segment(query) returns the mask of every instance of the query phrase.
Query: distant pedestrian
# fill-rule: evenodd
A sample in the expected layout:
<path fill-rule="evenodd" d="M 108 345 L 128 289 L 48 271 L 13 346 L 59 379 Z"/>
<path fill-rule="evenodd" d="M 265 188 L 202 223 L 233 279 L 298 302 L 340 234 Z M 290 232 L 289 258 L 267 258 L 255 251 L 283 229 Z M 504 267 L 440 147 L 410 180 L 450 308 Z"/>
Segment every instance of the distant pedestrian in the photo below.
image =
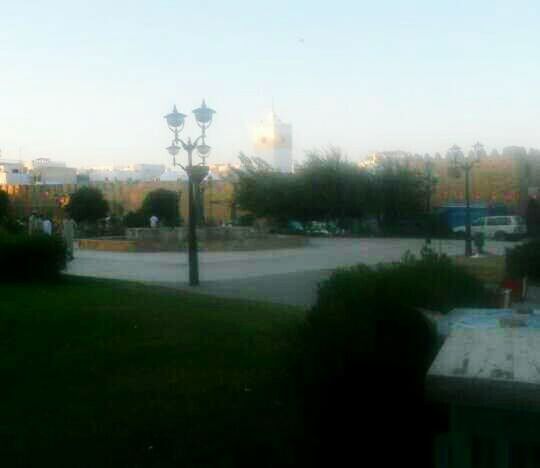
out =
<path fill-rule="evenodd" d="M 43 232 L 45 235 L 51 236 L 52 234 L 52 223 L 49 218 L 44 218 L 42 222 L 42 226 Z"/>
<path fill-rule="evenodd" d="M 29 235 L 36 234 L 42 231 L 42 225 L 39 225 L 40 222 L 38 214 L 34 211 L 33 211 L 30 216 L 28 220 L 28 233 Z"/>
<path fill-rule="evenodd" d="M 66 246 L 68 258 L 71 261 L 74 257 L 74 244 L 75 230 L 76 224 L 74 220 L 68 217 L 63 220 L 63 224 L 62 235 Z"/>
<path fill-rule="evenodd" d="M 152 215 L 150 218 L 150 227 L 152 228 L 156 228 L 158 227 L 159 219 L 156 215 Z"/>

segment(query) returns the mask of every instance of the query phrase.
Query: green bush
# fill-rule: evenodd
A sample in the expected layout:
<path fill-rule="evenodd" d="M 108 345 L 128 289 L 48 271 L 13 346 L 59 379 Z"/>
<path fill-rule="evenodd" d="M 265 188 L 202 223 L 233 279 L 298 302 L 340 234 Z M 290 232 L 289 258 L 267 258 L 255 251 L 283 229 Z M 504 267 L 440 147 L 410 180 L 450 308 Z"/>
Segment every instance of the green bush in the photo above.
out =
<path fill-rule="evenodd" d="M 482 282 L 461 266 L 456 265 L 448 256 L 437 254 L 428 248 L 424 248 L 421 258 L 417 258 L 409 253 L 405 254 L 401 262 L 373 267 L 368 267 L 364 265 L 338 270 L 325 282 L 319 287 L 318 305 L 324 307 L 332 307 L 337 303 L 345 303 L 350 306 L 358 307 L 366 303 L 377 303 L 383 299 L 407 306 L 424 308 L 445 313 L 457 307 L 485 306 L 489 301 L 489 294 Z"/>
<path fill-rule="evenodd" d="M 125 215 L 123 220 L 126 227 L 130 228 L 149 227 L 149 219 L 146 219 L 145 215 L 140 210 L 135 211 L 130 211 Z"/>
<path fill-rule="evenodd" d="M 540 280 L 540 240 L 535 239 L 509 249 L 506 249 L 506 273 L 513 278 L 520 278 L 525 276 L 535 280 Z"/>
<path fill-rule="evenodd" d="M 239 217 L 237 223 L 238 226 L 250 227 L 254 225 L 256 218 L 254 215 L 250 214 L 244 214 Z"/>
<path fill-rule="evenodd" d="M 4 266 L 0 271 L 0 281 L 17 281 L 50 280 L 57 279 L 66 265 L 66 248 L 62 239 L 55 236 L 37 235 L 0 235 L 0 264 Z"/>
<path fill-rule="evenodd" d="M 427 308 L 445 312 L 459 306 L 485 306 L 488 296 L 482 284 L 445 256 L 424 248 L 420 259 L 408 254 L 398 263 L 373 267 L 362 265 L 338 270 L 319 286 L 317 303 L 309 312 L 303 336 L 303 356 L 301 368 L 301 399 L 304 403 L 306 425 L 310 428 L 315 457 L 321 466 L 339 466 L 356 453 L 378 457 L 378 466 L 398 466 L 402 464 L 405 451 L 416 466 L 429 466 L 429 455 L 433 436 L 440 421 L 439 416 L 424 400 L 424 382 L 426 373 L 437 351 L 437 339 L 434 327 L 418 308 Z M 392 445 L 392 451 L 376 452 L 380 444 Z M 344 459 L 331 463 L 336 454 Z"/>

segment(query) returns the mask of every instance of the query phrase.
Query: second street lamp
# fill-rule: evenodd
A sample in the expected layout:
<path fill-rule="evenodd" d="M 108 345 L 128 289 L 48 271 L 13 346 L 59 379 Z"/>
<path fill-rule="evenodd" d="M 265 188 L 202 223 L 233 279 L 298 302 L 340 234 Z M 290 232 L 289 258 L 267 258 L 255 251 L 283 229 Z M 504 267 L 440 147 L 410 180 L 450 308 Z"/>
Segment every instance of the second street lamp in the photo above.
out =
<path fill-rule="evenodd" d="M 189 284 L 193 286 L 199 285 L 198 252 L 196 228 L 197 224 L 197 204 L 200 184 L 208 174 L 209 170 L 206 161 L 211 149 L 206 143 L 206 132 L 212 122 L 215 111 L 207 106 L 203 99 L 201 107 L 193 110 L 196 121 L 201 130 L 201 134 L 192 142 L 191 137 L 184 141 L 178 136 L 185 124 L 186 115 L 179 112 L 174 105 L 173 111 L 165 116 L 169 128 L 174 135 L 171 145 L 166 149 L 173 158 L 173 165 L 181 167 L 186 173 L 188 177 L 188 215 L 189 219 L 188 236 L 189 270 Z M 187 165 L 181 164 L 175 159 L 181 149 L 185 150 L 188 157 Z M 197 164 L 193 164 L 193 153 L 196 149 L 202 161 Z"/>
<path fill-rule="evenodd" d="M 477 143 L 473 146 L 473 150 L 471 156 L 466 158 L 460 147 L 455 145 L 450 148 L 447 153 L 447 157 L 450 161 L 450 168 L 454 177 L 460 177 L 461 173 L 465 172 L 465 195 L 466 199 L 465 222 L 465 256 L 472 256 L 471 218 L 470 213 L 470 172 L 476 163 L 480 162 L 480 158 L 484 152 L 483 144 Z"/>

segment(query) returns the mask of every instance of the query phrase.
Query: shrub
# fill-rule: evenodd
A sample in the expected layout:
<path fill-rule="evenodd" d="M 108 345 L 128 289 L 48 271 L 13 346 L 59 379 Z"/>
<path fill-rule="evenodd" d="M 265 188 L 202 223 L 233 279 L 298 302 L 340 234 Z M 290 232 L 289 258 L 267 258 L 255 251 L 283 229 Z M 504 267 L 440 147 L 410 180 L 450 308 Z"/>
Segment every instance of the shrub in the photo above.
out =
<path fill-rule="evenodd" d="M 319 289 L 318 304 L 325 306 L 342 302 L 358 307 L 365 303 L 377 303 L 384 298 L 398 304 L 435 310 L 445 313 L 456 307 L 485 306 L 489 299 L 489 294 L 481 281 L 469 273 L 464 267 L 456 265 L 448 256 L 438 254 L 428 248 L 424 248 L 420 259 L 409 253 L 405 254 L 401 262 L 388 265 L 380 265 L 374 268 L 363 265 L 336 271 Z"/>
<path fill-rule="evenodd" d="M 53 280 L 58 278 L 61 271 L 66 267 L 66 248 L 62 239 L 55 236 L 37 235 L 0 235 L 0 264 L 6 266 L 0 270 L 0 280 L 7 281 Z"/>
<path fill-rule="evenodd" d="M 149 227 L 149 220 L 147 220 L 142 212 L 140 210 L 136 211 L 131 211 L 127 213 L 124 217 L 124 223 L 127 228 Z"/>
<path fill-rule="evenodd" d="M 11 213 L 11 205 L 8 193 L 4 190 L 0 190 L 0 225 L 1 225 L 10 217 Z"/>
<path fill-rule="evenodd" d="M 317 303 L 309 312 L 303 336 L 303 356 L 301 368 L 301 399 L 304 403 L 306 425 L 310 428 L 316 460 L 323 466 L 338 466 L 357 452 L 377 457 L 377 466 L 399 466 L 409 456 L 416 466 L 428 466 L 431 441 L 439 416 L 424 400 L 424 381 L 426 373 L 437 351 L 437 338 L 434 328 L 418 308 L 423 307 L 445 312 L 454 307 L 484 305 L 488 297 L 482 284 L 447 257 L 425 247 L 420 258 L 407 253 L 399 263 L 374 267 L 363 265 L 338 270 L 319 286 Z M 375 452 L 381 444 L 393 447 L 391 451 Z M 344 457 L 337 463 L 332 461 L 335 456 Z"/>
<path fill-rule="evenodd" d="M 254 225 L 256 218 L 254 215 L 250 214 L 244 214 L 239 217 L 237 222 L 238 226 L 250 227 Z"/>
<path fill-rule="evenodd" d="M 506 250 L 506 274 L 512 278 L 518 278 L 526 276 L 535 280 L 540 280 L 540 240 L 532 240 L 525 243 Z"/>
<path fill-rule="evenodd" d="M 362 286 L 351 291 L 350 271 L 339 271 L 321 287 L 318 303 L 309 314 L 304 335 L 304 358 L 302 362 L 301 399 L 304 403 L 304 416 L 309 438 L 313 444 L 314 465 L 319 466 L 346 466 L 346 461 L 359 452 L 368 459 L 376 457 L 378 466 L 390 466 L 402 457 L 405 449 L 415 462 L 415 466 L 427 466 L 430 450 L 429 432 L 432 424 L 423 400 L 423 383 L 426 372 L 436 350 L 436 337 L 426 318 L 418 310 L 369 293 L 371 288 L 377 289 L 382 274 L 366 267 L 357 267 L 352 274 L 366 277 Z M 376 448 L 391 443 L 392 451 L 378 452 Z"/>

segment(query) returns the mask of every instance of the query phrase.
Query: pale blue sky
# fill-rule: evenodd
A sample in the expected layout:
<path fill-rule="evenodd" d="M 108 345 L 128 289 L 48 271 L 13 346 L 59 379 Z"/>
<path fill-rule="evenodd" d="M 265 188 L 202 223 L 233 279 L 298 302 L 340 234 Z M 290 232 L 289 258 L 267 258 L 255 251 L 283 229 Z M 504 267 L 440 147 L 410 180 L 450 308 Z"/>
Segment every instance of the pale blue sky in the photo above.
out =
<path fill-rule="evenodd" d="M 353 160 L 373 150 L 402 149 L 421 153 L 447 150 L 454 142 L 466 148 L 479 139 L 489 148 L 514 144 L 540 147 L 540 5 L 538 0 L 486 1 L 389 1 L 199 1 L 23 1 L 0 0 L 0 146 L 5 156 L 29 158 L 43 156 L 64 160 L 76 166 L 137 162 L 169 163 L 165 148 L 171 139 L 162 119 L 174 102 L 182 112 L 191 111 L 204 96 L 217 113 L 209 137 L 214 162 L 233 162 L 240 150 L 251 152 L 249 124 L 262 118 L 270 110 L 273 97 L 277 114 L 294 125 L 295 159 L 301 159 L 305 150 L 330 144 L 342 147 Z M 187 134 L 195 134 L 195 127 L 187 124 Z"/>

